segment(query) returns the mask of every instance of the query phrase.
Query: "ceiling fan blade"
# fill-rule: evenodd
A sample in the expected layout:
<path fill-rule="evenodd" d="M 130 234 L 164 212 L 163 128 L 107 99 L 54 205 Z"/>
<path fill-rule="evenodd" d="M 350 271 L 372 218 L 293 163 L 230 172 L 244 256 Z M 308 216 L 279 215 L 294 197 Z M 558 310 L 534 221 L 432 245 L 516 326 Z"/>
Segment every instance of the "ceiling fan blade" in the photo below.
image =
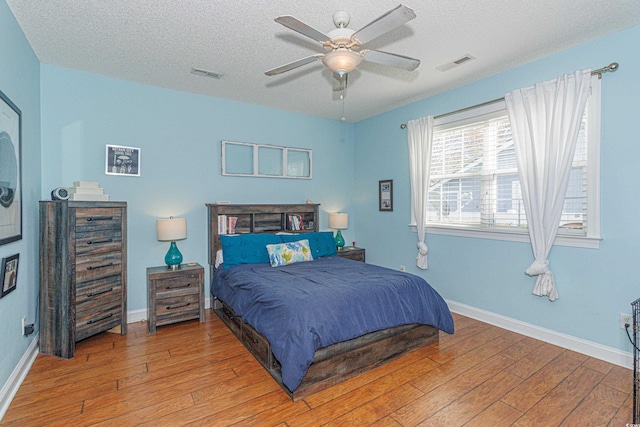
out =
<path fill-rule="evenodd" d="M 345 91 L 347 87 L 348 79 L 348 73 L 343 74 L 342 77 L 339 73 L 334 73 L 333 76 L 334 77 L 333 84 L 333 90 L 334 92 L 338 92 Z"/>
<path fill-rule="evenodd" d="M 351 40 L 363 45 L 397 27 L 415 18 L 416 16 L 415 12 L 411 9 L 403 5 L 400 5 L 386 13 L 357 31 L 352 35 Z"/>
<path fill-rule="evenodd" d="M 331 39 L 330 37 L 313 28 L 292 16 L 286 15 L 275 18 L 275 21 L 299 33 L 315 40 L 323 44 Z"/>
<path fill-rule="evenodd" d="M 405 56 L 374 50 L 363 50 L 361 53 L 365 61 L 391 66 L 409 71 L 415 70 L 420 64 L 420 60 Z"/>
<path fill-rule="evenodd" d="M 291 70 L 307 64 L 313 62 L 322 58 L 325 54 L 318 54 L 307 57 L 298 60 L 281 66 L 267 71 L 266 70 L 265 75 L 270 76 L 277 75 Z"/>

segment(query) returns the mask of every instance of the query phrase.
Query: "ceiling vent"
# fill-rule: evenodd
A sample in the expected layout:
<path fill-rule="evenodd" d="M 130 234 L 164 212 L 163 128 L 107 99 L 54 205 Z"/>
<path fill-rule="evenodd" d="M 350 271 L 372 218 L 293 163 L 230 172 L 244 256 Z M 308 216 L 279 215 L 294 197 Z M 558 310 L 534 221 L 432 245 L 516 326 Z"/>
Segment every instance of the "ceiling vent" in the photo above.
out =
<path fill-rule="evenodd" d="M 473 60 L 477 59 L 469 54 L 467 54 L 462 57 L 448 63 L 436 67 L 436 69 L 443 72 Z"/>
<path fill-rule="evenodd" d="M 214 72 L 196 68 L 192 68 L 191 73 L 198 76 L 207 77 L 216 79 L 220 79 L 223 75 L 223 74 L 216 73 Z"/>

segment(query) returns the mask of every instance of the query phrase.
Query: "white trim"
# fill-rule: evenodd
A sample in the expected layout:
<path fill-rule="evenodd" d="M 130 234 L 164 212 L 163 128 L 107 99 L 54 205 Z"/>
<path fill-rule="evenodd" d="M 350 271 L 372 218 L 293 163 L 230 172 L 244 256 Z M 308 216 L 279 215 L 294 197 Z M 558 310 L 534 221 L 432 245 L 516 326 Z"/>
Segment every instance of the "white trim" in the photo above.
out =
<path fill-rule="evenodd" d="M 527 231 L 497 231 L 493 229 L 490 231 L 485 231 L 472 228 L 454 227 L 427 226 L 427 234 L 442 235 L 448 235 L 460 237 L 465 237 L 519 242 L 530 243 L 530 237 Z M 599 248 L 601 237 L 570 236 L 558 234 L 553 245 L 594 249 Z M 410 224 L 412 231 L 416 232 L 416 226 Z"/>
<path fill-rule="evenodd" d="M 534 325 L 460 303 L 454 301 L 446 300 L 451 311 L 514 332 L 555 345 L 605 361 L 628 369 L 633 369 L 633 357 L 632 353 L 613 348 Z"/>
<path fill-rule="evenodd" d="M 39 335 L 36 335 L 28 346 L 26 351 L 0 391 L 0 421 L 3 418 L 20 386 L 26 377 L 39 351 L 38 347 Z"/>

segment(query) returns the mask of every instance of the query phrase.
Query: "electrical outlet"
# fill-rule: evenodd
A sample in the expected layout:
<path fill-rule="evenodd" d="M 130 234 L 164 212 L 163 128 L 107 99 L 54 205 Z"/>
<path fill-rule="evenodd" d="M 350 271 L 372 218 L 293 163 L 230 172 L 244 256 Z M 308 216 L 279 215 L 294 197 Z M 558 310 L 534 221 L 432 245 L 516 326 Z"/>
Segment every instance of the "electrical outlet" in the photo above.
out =
<path fill-rule="evenodd" d="M 624 324 L 628 324 L 631 327 L 633 324 L 633 319 L 632 315 L 627 314 L 623 313 L 620 313 L 620 328 L 622 329 L 626 329 Z"/>
<path fill-rule="evenodd" d="M 21 330 L 21 335 L 27 335 L 25 334 L 25 330 L 27 319 L 27 317 L 25 316 L 22 317 Z"/>
<path fill-rule="evenodd" d="M 399 270 L 403 272 L 406 271 L 406 267 L 404 265 L 400 265 Z"/>

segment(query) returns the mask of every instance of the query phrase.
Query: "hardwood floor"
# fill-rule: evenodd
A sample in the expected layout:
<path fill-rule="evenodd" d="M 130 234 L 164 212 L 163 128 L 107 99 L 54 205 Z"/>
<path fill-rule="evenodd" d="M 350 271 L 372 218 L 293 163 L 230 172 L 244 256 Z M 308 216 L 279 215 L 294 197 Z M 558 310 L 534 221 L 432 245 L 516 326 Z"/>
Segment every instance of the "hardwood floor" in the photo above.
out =
<path fill-rule="evenodd" d="M 440 343 L 418 350 L 299 402 L 292 402 L 277 384 L 214 314 L 208 311 L 205 324 L 194 321 L 160 327 L 155 335 L 148 335 L 146 323 L 130 324 L 127 336 L 105 333 L 78 342 L 74 359 L 65 360 L 43 355 L 38 356 L 0 425 L 5 426 L 180 426 L 184 425 L 217 426 L 378 426 L 624 426 L 632 421 L 632 371 L 455 314 L 456 334 L 440 334 Z"/>

